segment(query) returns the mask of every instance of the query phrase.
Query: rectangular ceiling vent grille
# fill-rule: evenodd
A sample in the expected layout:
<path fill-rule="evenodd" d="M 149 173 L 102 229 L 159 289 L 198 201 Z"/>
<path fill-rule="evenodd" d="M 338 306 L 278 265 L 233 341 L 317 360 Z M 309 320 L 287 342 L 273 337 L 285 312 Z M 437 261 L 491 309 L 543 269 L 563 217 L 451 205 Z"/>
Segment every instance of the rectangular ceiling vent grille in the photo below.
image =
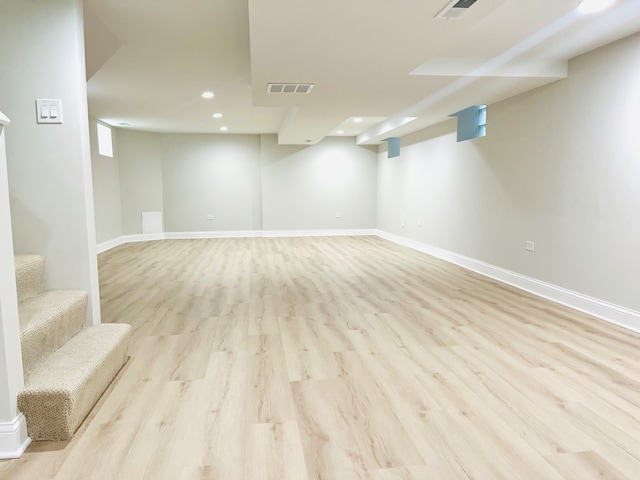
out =
<path fill-rule="evenodd" d="M 312 89 L 314 85 L 312 84 L 285 83 L 284 83 L 267 83 L 267 93 L 290 94 L 308 94 Z"/>
<path fill-rule="evenodd" d="M 477 0 L 453 0 L 440 12 L 436 16 L 435 18 L 442 19 L 458 19 L 462 17 L 468 10 Z"/>

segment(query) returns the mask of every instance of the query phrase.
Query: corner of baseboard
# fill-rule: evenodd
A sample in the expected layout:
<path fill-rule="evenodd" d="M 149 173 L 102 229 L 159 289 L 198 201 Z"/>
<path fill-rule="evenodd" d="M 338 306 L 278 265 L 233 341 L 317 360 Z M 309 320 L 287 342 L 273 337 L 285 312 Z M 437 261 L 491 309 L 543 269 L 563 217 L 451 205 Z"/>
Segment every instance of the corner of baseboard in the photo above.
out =
<path fill-rule="evenodd" d="M 167 238 L 167 234 L 163 233 L 155 233 L 153 234 L 141 234 L 125 235 L 100 243 L 96 245 L 97 254 L 100 254 L 117 247 L 129 243 L 159 240 L 163 240 Z"/>
<path fill-rule="evenodd" d="M 98 255 L 123 244 L 127 243 L 124 236 L 120 236 L 110 240 L 103 242 L 97 244 L 96 249 Z"/>
<path fill-rule="evenodd" d="M 26 421 L 26 419 L 22 413 L 19 413 L 17 417 L 11 422 L 0 422 L 0 460 L 15 459 L 20 457 L 31 443 L 31 439 L 28 435 Z"/>

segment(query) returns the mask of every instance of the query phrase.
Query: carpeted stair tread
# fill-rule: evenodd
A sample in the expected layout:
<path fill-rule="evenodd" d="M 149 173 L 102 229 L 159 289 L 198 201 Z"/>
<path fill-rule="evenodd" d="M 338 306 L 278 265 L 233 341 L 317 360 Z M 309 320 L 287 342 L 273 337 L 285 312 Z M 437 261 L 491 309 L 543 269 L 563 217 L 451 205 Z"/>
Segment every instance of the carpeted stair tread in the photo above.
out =
<path fill-rule="evenodd" d="M 16 282 L 18 298 L 19 302 L 26 300 L 42 292 L 42 285 L 44 270 L 45 258 L 41 255 L 15 255 L 14 260 L 16 275 Z"/>
<path fill-rule="evenodd" d="M 66 440 L 70 439 L 126 361 L 131 326 L 123 324 L 105 324 L 84 328 L 89 297 L 85 291 L 43 291 L 44 257 L 40 255 L 15 255 L 14 260 L 15 265 L 22 353 L 25 379 L 25 387 L 18 395 L 18 407 L 26 416 L 28 433 L 33 440 Z"/>
<path fill-rule="evenodd" d="M 85 323 L 88 297 L 87 293 L 83 291 L 46 291 L 19 303 L 19 313 L 23 361 L 24 369 L 27 375 L 50 354 L 63 345 L 83 328 Z"/>
<path fill-rule="evenodd" d="M 25 387 L 18 396 L 18 407 L 26 416 L 29 435 L 34 440 L 69 440 L 126 361 L 128 341 L 132 327 L 125 324 L 102 324 L 84 329 L 51 355 L 41 364 L 25 377 Z"/>

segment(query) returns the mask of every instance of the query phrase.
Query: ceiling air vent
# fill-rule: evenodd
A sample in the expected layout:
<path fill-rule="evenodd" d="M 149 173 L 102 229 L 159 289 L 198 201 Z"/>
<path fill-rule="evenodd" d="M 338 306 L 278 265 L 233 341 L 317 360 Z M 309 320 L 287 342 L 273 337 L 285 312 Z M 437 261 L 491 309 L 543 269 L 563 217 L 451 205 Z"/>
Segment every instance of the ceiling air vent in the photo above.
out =
<path fill-rule="evenodd" d="M 444 19 L 458 19 L 462 17 L 467 11 L 477 0 L 453 0 L 439 13 L 437 14 L 435 18 Z"/>
<path fill-rule="evenodd" d="M 314 85 L 313 84 L 283 83 L 267 83 L 267 93 L 290 94 L 308 94 L 312 89 Z"/>

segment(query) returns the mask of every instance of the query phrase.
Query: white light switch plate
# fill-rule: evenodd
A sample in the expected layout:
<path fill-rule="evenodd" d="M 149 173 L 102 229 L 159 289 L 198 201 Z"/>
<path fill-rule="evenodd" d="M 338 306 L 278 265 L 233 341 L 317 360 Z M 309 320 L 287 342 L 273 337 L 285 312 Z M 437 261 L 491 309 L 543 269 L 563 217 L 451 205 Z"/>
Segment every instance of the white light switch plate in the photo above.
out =
<path fill-rule="evenodd" d="M 36 103 L 37 123 L 42 124 L 63 124 L 62 104 L 60 99 L 37 99 Z"/>

